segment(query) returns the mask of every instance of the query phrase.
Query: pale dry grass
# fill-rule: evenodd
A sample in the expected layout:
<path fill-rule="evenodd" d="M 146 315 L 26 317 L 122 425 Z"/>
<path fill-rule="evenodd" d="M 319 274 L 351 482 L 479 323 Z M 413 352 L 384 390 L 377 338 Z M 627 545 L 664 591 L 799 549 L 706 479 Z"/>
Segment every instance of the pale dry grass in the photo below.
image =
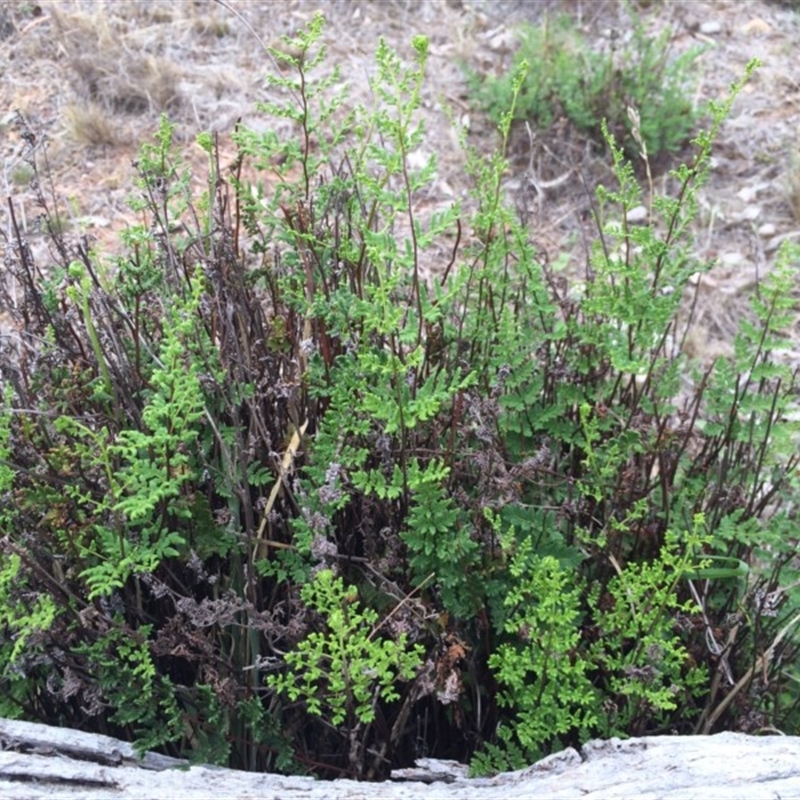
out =
<path fill-rule="evenodd" d="M 785 188 L 787 200 L 796 221 L 800 224 L 800 144 L 791 149 L 787 159 L 787 166 L 785 182 Z"/>
<path fill-rule="evenodd" d="M 102 2 L 93 12 L 65 11 L 56 6 L 51 9 L 54 34 L 59 50 L 64 53 L 67 66 L 72 74 L 72 87 L 78 98 L 106 108 L 111 112 L 135 114 L 177 110 L 181 100 L 179 87 L 182 71 L 179 65 L 170 58 L 148 51 L 148 36 L 136 29 L 134 19 L 125 24 L 125 17 L 111 16 L 111 10 Z M 123 10 L 116 6 L 114 13 L 118 14 Z"/>
<path fill-rule="evenodd" d="M 114 146 L 119 140 L 119 133 L 112 116 L 101 104 L 92 101 L 80 104 L 73 103 L 66 106 L 63 113 L 69 135 L 76 144 L 92 146 L 105 145 Z"/>

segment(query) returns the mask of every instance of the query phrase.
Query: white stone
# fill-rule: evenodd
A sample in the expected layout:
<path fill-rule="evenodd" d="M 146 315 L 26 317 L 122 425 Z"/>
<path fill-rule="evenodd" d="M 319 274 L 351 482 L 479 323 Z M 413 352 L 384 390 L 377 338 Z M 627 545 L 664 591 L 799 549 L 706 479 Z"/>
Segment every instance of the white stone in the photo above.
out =
<path fill-rule="evenodd" d="M 699 29 L 701 34 L 708 35 L 712 35 L 720 33 L 722 29 L 722 26 L 720 22 L 715 20 L 710 20 L 700 24 Z"/>
<path fill-rule="evenodd" d="M 720 259 L 720 263 L 727 267 L 733 267 L 738 266 L 743 263 L 744 259 L 743 255 L 739 252 L 729 252 L 722 255 Z"/>
<path fill-rule="evenodd" d="M 746 203 L 750 203 L 757 195 L 761 187 L 757 186 L 745 186 L 735 194 L 737 198 Z"/>
<path fill-rule="evenodd" d="M 761 213 L 761 207 L 756 205 L 749 205 L 740 212 L 736 217 L 738 220 L 753 221 L 759 217 Z"/>
<path fill-rule="evenodd" d="M 776 226 L 771 223 L 764 223 L 758 228 L 757 232 L 759 236 L 766 238 L 772 236 L 776 233 Z"/>
<path fill-rule="evenodd" d="M 641 205 L 629 210 L 626 215 L 627 222 L 631 224 L 636 224 L 643 223 L 647 220 L 649 215 L 646 207 Z"/>

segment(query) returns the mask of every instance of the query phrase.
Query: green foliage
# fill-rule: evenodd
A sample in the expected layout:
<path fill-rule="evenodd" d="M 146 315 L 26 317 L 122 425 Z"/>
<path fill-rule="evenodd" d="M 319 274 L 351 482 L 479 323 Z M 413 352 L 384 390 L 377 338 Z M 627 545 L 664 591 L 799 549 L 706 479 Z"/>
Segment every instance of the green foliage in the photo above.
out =
<path fill-rule="evenodd" d="M 113 628 L 95 642 L 76 647 L 74 653 L 84 659 L 87 668 L 97 676 L 97 687 L 102 694 L 99 700 L 108 702 L 114 710 L 109 721 L 122 725 L 132 724 L 137 748 L 144 753 L 174 739 L 180 730 L 182 722 L 171 684 L 166 677 L 158 674 L 148 644 L 151 626 L 144 626 L 137 631 L 127 630 L 121 625 Z"/>
<path fill-rule="evenodd" d="M 149 377 L 150 391 L 141 413 L 142 428 L 121 430 L 110 450 L 111 454 L 119 457 L 121 468 L 118 473 L 119 499 L 114 508 L 133 522 L 148 518 L 160 506 L 181 496 L 181 488 L 196 476 L 185 448 L 198 437 L 198 423 L 204 415 L 204 397 L 198 380 L 199 364 L 191 359 L 192 347 L 184 339 L 195 332 L 191 314 L 195 311 L 202 289 L 200 282 L 194 282 L 192 303 L 169 312 L 155 368 Z M 171 513 L 181 516 L 187 512 L 171 501 Z"/>
<path fill-rule="evenodd" d="M 357 593 L 329 570 L 320 570 L 301 590 L 301 598 L 306 605 L 321 615 L 327 631 L 309 633 L 285 659 L 289 670 L 285 675 L 269 675 L 266 682 L 277 691 L 286 693 L 292 702 L 302 697 L 310 713 L 330 721 L 337 726 L 345 722 L 348 728 L 373 722 L 377 700 L 392 701 L 400 698 L 394 686 L 397 680 L 409 681 L 419 668 L 424 650 L 420 645 L 409 646 L 403 634 L 396 640 L 375 637 L 379 617 L 376 612 L 359 607 Z"/>
<path fill-rule="evenodd" d="M 442 481 L 449 471 L 442 464 L 432 461 L 423 469 L 414 461 L 409 470 L 409 493 L 412 499 L 406 522 L 407 529 L 399 534 L 408 549 L 407 559 L 415 584 L 420 584 L 430 575 L 435 575 L 443 609 L 460 617 L 468 618 L 478 611 L 481 594 L 476 578 L 481 559 L 478 543 L 473 538 L 469 519 L 456 505 L 445 489 Z"/>
<path fill-rule="evenodd" d="M 665 535 L 665 543 L 658 558 L 649 563 L 629 564 L 608 582 L 605 602 L 595 618 L 603 634 L 590 649 L 591 662 L 601 667 L 607 683 L 607 696 L 616 698 L 615 704 L 607 706 L 605 736 L 629 730 L 631 725 L 645 714 L 657 719 L 660 712 L 670 712 L 687 702 L 686 716 L 692 715 L 690 699 L 707 685 L 708 675 L 704 668 L 693 665 L 680 635 L 675 629 L 675 619 L 697 613 L 700 609 L 692 599 L 681 601 L 678 595 L 679 581 L 688 575 L 700 575 L 710 562 L 706 559 L 695 561 L 702 548 L 711 543 L 711 537 L 704 532 L 704 517 L 698 514 L 692 530 L 681 537 L 668 530 Z"/>
<path fill-rule="evenodd" d="M 696 139 L 693 158 L 646 198 L 610 129 L 606 131 L 618 185 L 597 192 L 597 235 L 584 276 L 565 275 L 540 257 L 501 191 L 512 121 L 525 101 L 525 63 L 516 70 L 500 123 L 504 151 L 484 158 L 465 145 L 472 206 L 427 213 L 421 199 L 435 177 L 436 160 L 409 157 L 426 142 L 418 111 L 426 96 L 427 43 L 415 38 L 408 59 L 379 43 L 373 108 L 351 107 L 337 72 L 324 70 L 321 16 L 272 54 L 282 67 L 259 108 L 276 123 L 235 132 L 241 156 L 231 176 L 219 173 L 216 141 L 206 133 L 197 142 L 208 157 L 208 177 L 198 190 L 179 154 L 167 119 L 139 155 L 136 206 L 144 221 L 122 235 L 125 253 L 111 262 L 49 228 L 58 263 L 44 280 L 18 229 L 8 264 L 24 297 L 8 306 L 20 341 L 0 340 L 0 368 L 5 379 L 0 420 L 0 710 L 6 714 L 109 731 L 165 751 L 242 768 L 375 778 L 421 754 L 471 760 L 476 772 L 512 767 L 591 736 L 781 727 L 796 731 L 797 573 L 794 563 L 797 468 L 796 376 L 785 358 L 798 253 L 787 246 L 756 294 L 730 358 L 703 369 L 681 349 L 691 323 L 690 276 L 709 268 L 694 258 L 691 234 L 714 135 L 734 100 L 711 108 L 712 127 Z M 626 211 L 647 201 L 649 224 L 629 226 Z"/>
<path fill-rule="evenodd" d="M 564 736 L 576 730 L 585 733 L 597 725 L 596 708 L 598 699 L 589 676 L 590 661 L 578 658 L 580 639 L 581 599 L 585 589 L 553 556 L 538 556 L 530 536 L 515 542 L 510 535 L 506 540 L 506 547 L 513 550 L 508 570 L 510 588 L 504 599 L 505 612 L 502 630 L 511 639 L 501 643 L 487 661 L 501 687 L 498 697 L 499 706 L 512 709 L 513 718 L 498 727 L 497 734 L 502 746 L 489 743 L 485 753 L 477 754 L 472 766 L 477 773 L 518 769 L 532 763 Z"/>
<path fill-rule="evenodd" d="M 51 597 L 35 597 L 29 588 L 23 585 L 24 575 L 21 570 L 22 560 L 18 554 L 12 553 L 5 559 L 0 572 L 0 622 L 8 638 L 4 644 L 7 652 L 3 661 L 4 669 L 7 673 L 31 644 L 31 639 L 38 634 L 45 632 L 52 626 L 58 611 Z"/>
<path fill-rule="evenodd" d="M 638 157 L 641 148 L 637 143 L 628 109 L 633 107 L 640 115 L 640 134 L 651 157 L 676 151 L 687 143 L 701 115 L 692 105 L 693 65 L 703 50 L 698 46 L 672 58 L 670 51 L 671 31 L 665 28 L 658 36 L 652 36 L 638 13 L 630 13 L 631 36 L 628 41 L 613 31 L 607 47 L 601 49 L 592 47 L 569 16 L 546 18 L 539 25 L 522 27 L 520 47 L 515 55 L 514 69 L 524 62 L 527 66 L 526 76 L 514 106 L 514 119 L 530 123 L 537 130 L 548 129 L 563 116 L 576 127 L 599 143 L 605 141 L 600 128 L 604 120 L 629 157 Z M 514 71 L 499 77 L 482 80 L 473 75 L 471 81 L 478 100 L 497 122 L 512 106 Z"/>

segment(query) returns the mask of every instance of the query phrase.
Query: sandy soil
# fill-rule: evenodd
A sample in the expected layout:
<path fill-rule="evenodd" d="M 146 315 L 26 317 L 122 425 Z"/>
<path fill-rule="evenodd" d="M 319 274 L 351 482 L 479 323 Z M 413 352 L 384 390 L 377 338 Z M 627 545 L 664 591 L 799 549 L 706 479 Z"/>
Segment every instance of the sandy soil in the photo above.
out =
<path fill-rule="evenodd" d="M 430 38 L 430 66 L 423 110 L 428 135 L 420 154 L 437 153 L 438 179 L 423 200 L 433 208 L 466 196 L 469 187 L 449 115 L 469 125 L 472 144 L 488 151 L 496 142 L 492 128 L 469 98 L 462 63 L 487 74 L 507 69 L 514 49 L 516 23 L 537 21 L 544 13 L 569 12 L 596 46 L 631 29 L 625 5 L 615 0 L 217 0 L 0 0 L 0 148 L 2 183 L 33 246 L 41 242 L 17 114 L 21 112 L 37 136 L 40 164 L 47 160 L 52 178 L 50 190 L 73 230 L 85 233 L 107 249 L 116 247 L 116 232 L 134 219 L 126 204 L 135 176 L 131 165 L 140 141 L 151 135 L 162 111 L 178 124 L 178 135 L 201 180 L 204 156 L 192 140 L 203 129 L 219 133 L 228 158 L 235 153 L 227 137 L 238 119 L 258 129 L 267 123 L 254 111 L 254 102 L 264 96 L 263 73 L 273 68 L 262 46 L 280 44 L 280 35 L 296 31 L 320 8 L 327 18 L 328 69 L 338 63 L 355 102 L 369 103 L 374 50 L 380 35 L 405 58 L 410 58 L 412 35 L 423 34 Z M 655 0 L 634 5 L 654 35 L 669 26 L 675 51 L 701 43 L 709 46 L 699 62 L 697 101 L 722 97 L 753 56 L 764 62 L 740 97 L 718 140 L 711 180 L 702 192 L 695 250 L 699 258 L 716 260 L 716 266 L 702 278 L 698 338 L 707 347 L 730 340 L 746 295 L 769 266 L 782 239 L 800 237 L 800 64 L 795 57 L 800 40 L 800 14 L 779 4 L 750 0 Z M 531 168 L 542 182 L 573 169 L 570 179 L 538 198 L 530 222 L 532 239 L 549 259 L 567 252 L 577 268 L 586 257 L 581 232 L 586 229 L 589 198 L 568 153 L 555 151 L 545 138 L 537 153 L 520 153 L 508 178 L 509 199 L 518 202 Z M 11 231 L 7 203 L 0 210 L 0 228 L 7 237 Z"/>

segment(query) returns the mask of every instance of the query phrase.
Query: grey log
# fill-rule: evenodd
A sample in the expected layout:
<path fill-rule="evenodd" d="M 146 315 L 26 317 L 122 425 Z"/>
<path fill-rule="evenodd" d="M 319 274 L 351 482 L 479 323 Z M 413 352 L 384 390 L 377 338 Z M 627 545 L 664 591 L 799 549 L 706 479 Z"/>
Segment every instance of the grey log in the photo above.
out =
<path fill-rule="evenodd" d="M 739 733 L 722 733 L 705 737 L 656 737 L 588 742 L 579 752 L 571 748 L 553 755 L 524 770 L 483 779 L 468 779 L 464 765 L 422 758 L 416 768 L 394 771 L 393 780 L 374 785 L 342 780 L 327 783 L 309 778 L 250 773 L 204 766 L 188 767 L 185 762 L 149 753 L 139 760 L 130 745 L 109 737 L 29 723 L 0 719 L 0 796 L 5 800 L 49 800 L 60 798 L 101 800 L 200 799 L 317 800 L 496 800 L 555 798 L 665 800 L 694 800 L 700 796 L 724 800 L 748 800 L 800 798 L 800 737 L 754 737 Z"/>

